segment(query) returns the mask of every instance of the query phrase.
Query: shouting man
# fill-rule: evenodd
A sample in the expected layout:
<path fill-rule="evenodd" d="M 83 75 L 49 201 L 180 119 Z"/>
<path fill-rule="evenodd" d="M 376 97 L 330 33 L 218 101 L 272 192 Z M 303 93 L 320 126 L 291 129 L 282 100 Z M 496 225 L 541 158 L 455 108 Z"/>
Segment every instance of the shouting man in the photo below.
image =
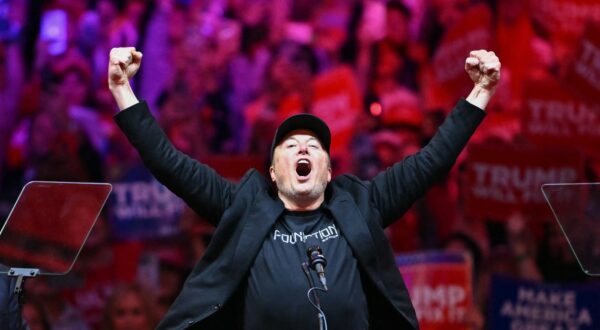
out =
<path fill-rule="evenodd" d="M 429 143 L 419 152 L 395 164 L 369 181 L 362 181 L 350 174 L 332 178 L 329 155 L 331 140 L 330 131 L 323 121 L 310 114 L 295 115 L 287 119 L 278 127 L 271 146 L 271 164 L 267 178 L 252 168 L 237 184 L 227 181 L 210 168 L 175 149 L 151 115 L 146 102 L 139 102 L 128 83 L 140 67 L 142 54 L 134 48 L 116 48 L 111 50 L 108 83 L 120 111 L 115 120 L 156 178 L 187 203 L 190 207 L 217 227 L 212 241 L 186 281 L 181 292 L 159 325 L 159 329 L 317 329 L 320 320 L 307 298 L 307 290 L 317 283 L 324 287 L 321 277 L 301 266 L 307 259 L 307 248 L 319 246 L 313 256 L 327 260 L 326 272 L 328 291 L 319 295 L 321 306 L 330 329 L 418 329 L 418 321 L 403 280 L 395 264 L 394 257 L 383 230 L 401 216 L 427 189 L 434 181 L 448 171 L 485 115 L 484 110 L 500 79 L 500 62 L 494 53 L 483 50 L 472 51 L 465 62 L 465 69 L 475 85 L 466 99 L 461 99 Z"/>

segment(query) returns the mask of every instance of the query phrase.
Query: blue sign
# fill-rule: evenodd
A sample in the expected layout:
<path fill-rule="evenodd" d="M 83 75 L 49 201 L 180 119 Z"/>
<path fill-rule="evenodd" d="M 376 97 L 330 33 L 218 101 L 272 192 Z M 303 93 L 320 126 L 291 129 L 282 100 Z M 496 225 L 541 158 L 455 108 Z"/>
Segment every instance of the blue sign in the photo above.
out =
<path fill-rule="evenodd" d="M 185 206 L 182 200 L 157 181 L 145 167 L 139 165 L 130 169 L 118 182 L 114 182 L 111 197 L 108 202 L 112 232 L 118 240 L 127 240 L 150 239 L 173 236 L 179 233 L 180 229 L 179 222 Z"/>
<path fill-rule="evenodd" d="M 575 330 L 600 329 L 600 286 L 592 284 L 551 284 L 529 281 L 501 276 L 493 276 L 491 286 L 490 298 L 489 323 L 488 329 L 493 330 L 505 329 L 516 330 L 522 329 Z"/>

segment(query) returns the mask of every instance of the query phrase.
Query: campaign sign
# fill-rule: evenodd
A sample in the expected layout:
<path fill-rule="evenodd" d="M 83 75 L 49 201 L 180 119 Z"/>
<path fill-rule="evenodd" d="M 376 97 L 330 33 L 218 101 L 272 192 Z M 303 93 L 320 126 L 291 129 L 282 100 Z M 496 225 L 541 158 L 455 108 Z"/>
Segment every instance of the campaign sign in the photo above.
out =
<path fill-rule="evenodd" d="M 258 156 L 238 155 L 211 155 L 202 158 L 202 162 L 213 169 L 224 178 L 233 182 L 238 182 L 248 170 L 253 168 L 258 170 L 260 172 L 264 171 L 267 166 L 266 162 L 263 158 Z"/>
<path fill-rule="evenodd" d="M 532 81 L 526 85 L 524 105 L 522 113 L 522 131 L 529 141 L 539 145 L 554 146 L 559 145 L 582 148 L 591 152 L 599 153 L 598 147 L 600 143 L 600 103 L 585 102 L 580 98 L 574 97 L 563 88 L 557 81 L 545 80 L 541 81 Z"/>
<path fill-rule="evenodd" d="M 600 22 L 600 3 L 596 0 L 533 0 L 529 3 L 530 13 L 537 24 L 541 24 L 545 31 L 548 31 L 552 37 L 559 37 L 573 39 L 580 37 L 582 32 L 587 24 L 591 22 Z"/>
<path fill-rule="evenodd" d="M 473 305 L 472 275 L 472 264 L 467 255 L 454 252 L 431 251 L 411 254 L 403 254 L 396 257 L 397 264 L 406 284 L 420 324 L 420 329 L 427 330 L 445 329 L 449 330 L 470 329 L 464 322 L 464 318 L 467 312 Z"/>
<path fill-rule="evenodd" d="M 126 240 L 149 239 L 172 236 L 179 232 L 179 221 L 184 209 L 184 202 L 176 196 L 154 178 L 148 170 L 140 164 L 130 169 L 120 180 L 113 183 L 113 192 L 108 202 L 110 213 L 110 219 L 112 234 L 119 240 Z"/>
<path fill-rule="evenodd" d="M 465 60 L 469 55 L 470 51 L 480 49 L 490 49 L 492 40 L 491 31 L 492 13 L 486 5 L 476 5 L 464 12 L 463 16 L 445 32 L 440 43 L 435 52 L 432 59 L 431 72 L 432 77 L 427 78 L 431 81 L 427 86 L 426 102 L 434 102 L 425 106 L 429 108 L 439 106 L 443 107 L 453 103 L 459 97 L 467 94 L 473 84 L 465 72 Z"/>
<path fill-rule="evenodd" d="M 521 116 L 519 113 L 509 112 L 499 112 L 487 117 L 486 118 L 471 137 L 469 141 L 470 144 L 480 144 L 490 140 L 503 141 L 513 141 L 517 135 L 521 134 Z"/>
<path fill-rule="evenodd" d="M 490 305 L 488 319 L 488 329 L 493 330 L 507 329 L 516 330 L 524 329 L 549 330 L 591 330 L 600 328 L 600 305 L 597 298 L 600 294 L 600 286 L 589 284 L 572 285 L 564 284 L 547 284 L 495 275 L 491 280 Z"/>
<path fill-rule="evenodd" d="M 311 112 L 325 121 L 329 127 L 332 135 L 331 148 L 332 161 L 340 166 L 344 169 L 346 165 L 348 156 L 348 148 L 354 133 L 356 121 L 363 108 L 362 100 L 357 80 L 351 68 L 344 66 L 339 67 L 320 74 L 314 79 L 313 90 L 313 96 Z"/>
<path fill-rule="evenodd" d="M 581 38 L 578 51 L 575 58 L 566 75 L 565 80 L 573 92 L 584 97 L 587 102 L 600 102 L 600 25 L 597 23 L 588 26 L 583 37 Z"/>
<path fill-rule="evenodd" d="M 550 218 L 552 215 L 540 189 L 542 184 L 551 183 L 577 182 L 583 179 L 583 160 L 581 154 L 576 150 L 570 149 L 548 148 L 520 145 L 475 145 L 470 148 L 467 160 L 466 182 L 464 191 L 466 211 L 467 215 L 474 218 L 483 218 L 504 219 L 517 210 L 531 217 L 544 218 Z"/>

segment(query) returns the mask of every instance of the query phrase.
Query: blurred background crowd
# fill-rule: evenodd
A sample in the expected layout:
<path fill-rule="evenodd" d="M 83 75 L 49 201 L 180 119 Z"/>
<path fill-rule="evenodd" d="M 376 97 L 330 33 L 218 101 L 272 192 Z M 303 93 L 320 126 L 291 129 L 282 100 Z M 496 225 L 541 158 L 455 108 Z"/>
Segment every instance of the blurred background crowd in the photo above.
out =
<path fill-rule="evenodd" d="M 334 174 L 350 172 L 365 180 L 424 146 L 458 99 L 466 96 L 471 87 L 463 65 L 470 49 L 495 50 L 502 63 L 502 80 L 484 122 L 451 172 L 440 180 L 406 215 L 386 231 L 397 254 L 432 249 L 466 251 L 473 259 L 474 307 L 464 321 L 476 328 L 485 328 L 490 276 L 495 272 L 546 283 L 567 283 L 591 281 L 581 270 L 538 187 L 545 182 L 599 181 L 600 109 L 598 100 L 600 81 L 600 43 L 595 23 L 600 20 L 600 6 L 593 1 L 575 0 L 320 0 L 48 0 L 44 1 L 0 0 L 0 219 L 5 220 L 23 185 L 32 180 L 112 182 L 113 192 L 70 274 L 62 277 L 43 277 L 28 281 L 24 314 L 32 329 L 145 329 L 154 327 L 180 290 L 181 284 L 210 241 L 212 229 L 150 176 L 111 118 L 118 111 L 107 87 L 107 61 L 111 47 L 134 46 L 144 54 L 142 67 L 132 83 L 137 95 L 147 101 L 174 146 L 235 181 L 250 167 L 265 169 L 272 137 L 281 120 L 294 113 L 313 112 L 329 123 L 334 137 L 331 156 Z"/>

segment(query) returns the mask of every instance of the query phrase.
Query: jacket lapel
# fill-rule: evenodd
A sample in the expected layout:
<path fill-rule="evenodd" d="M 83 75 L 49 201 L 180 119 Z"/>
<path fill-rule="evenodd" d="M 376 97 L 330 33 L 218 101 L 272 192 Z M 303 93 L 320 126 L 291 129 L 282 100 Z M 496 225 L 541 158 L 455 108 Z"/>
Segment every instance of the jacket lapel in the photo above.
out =
<path fill-rule="evenodd" d="M 332 213 L 334 220 L 351 248 L 359 264 L 378 290 L 394 307 L 404 318 L 410 322 L 416 319 L 412 305 L 410 305 L 406 291 L 402 292 L 407 296 L 401 300 L 405 303 L 408 301 L 408 307 L 399 307 L 389 295 L 389 291 L 382 280 L 380 267 L 378 267 L 377 257 L 380 253 L 377 249 L 367 221 L 348 192 L 339 190 L 333 196 L 329 204 L 325 206 Z"/>
<path fill-rule="evenodd" d="M 329 210 L 333 216 L 335 223 L 340 229 L 358 261 L 364 266 L 366 270 L 372 270 L 376 269 L 376 249 L 366 221 L 358 208 L 348 193 L 339 189 L 332 193 L 332 198 L 325 208 Z"/>
<path fill-rule="evenodd" d="M 265 190 L 259 191 L 254 203 L 244 219 L 243 218 L 242 231 L 239 242 L 236 248 L 233 258 L 233 262 L 236 268 L 247 271 L 262 245 L 266 236 L 284 210 L 284 205 L 278 198 L 274 198 Z"/>

